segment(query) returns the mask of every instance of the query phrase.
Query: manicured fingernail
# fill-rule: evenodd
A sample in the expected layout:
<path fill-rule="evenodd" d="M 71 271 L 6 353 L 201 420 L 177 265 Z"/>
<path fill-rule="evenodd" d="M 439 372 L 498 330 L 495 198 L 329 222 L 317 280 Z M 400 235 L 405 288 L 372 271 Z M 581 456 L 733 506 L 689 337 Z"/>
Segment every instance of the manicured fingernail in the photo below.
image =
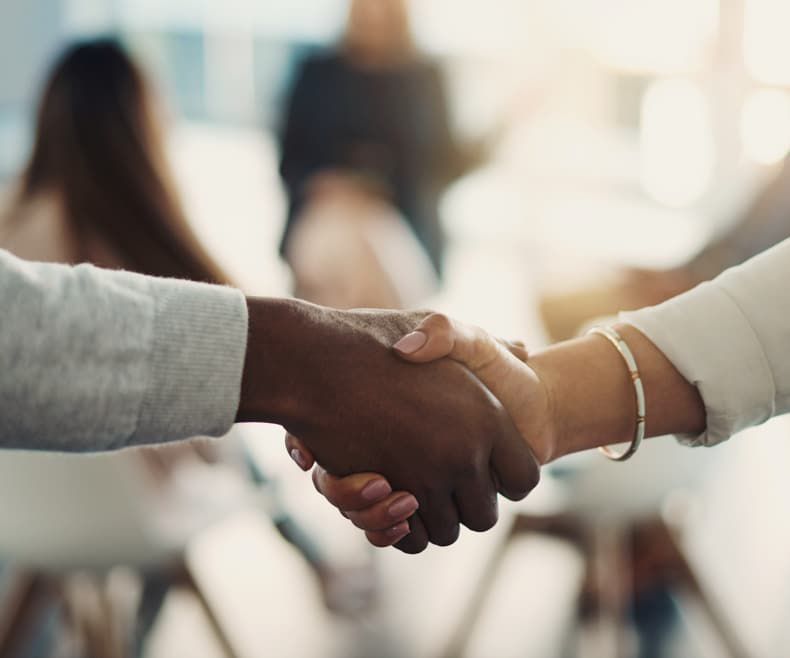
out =
<path fill-rule="evenodd" d="M 289 452 L 292 459 L 301 469 L 306 471 L 309 467 L 306 458 L 300 450 L 296 449 L 293 449 Z"/>
<path fill-rule="evenodd" d="M 410 533 L 410 529 L 409 525 L 407 521 L 403 521 L 385 531 L 385 534 L 390 538 L 399 540 L 404 537 Z"/>
<path fill-rule="evenodd" d="M 406 335 L 397 342 L 394 346 L 394 348 L 404 354 L 413 354 L 425 345 L 428 339 L 427 335 L 419 330 Z"/>
<path fill-rule="evenodd" d="M 375 479 L 370 482 L 362 489 L 361 494 L 362 498 L 367 501 L 372 502 L 378 501 L 390 494 L 392 490 L 387 481 L 382 479 Z"/>
<path fill-rule="evenodd" d="M 417 501 L 413 496 L 408 495 L 400 498 L 390 505 L 388 509 L 388 514 L 393 518 L 400 518 L 411 515 L 418 509 L 419 505 Z"/>

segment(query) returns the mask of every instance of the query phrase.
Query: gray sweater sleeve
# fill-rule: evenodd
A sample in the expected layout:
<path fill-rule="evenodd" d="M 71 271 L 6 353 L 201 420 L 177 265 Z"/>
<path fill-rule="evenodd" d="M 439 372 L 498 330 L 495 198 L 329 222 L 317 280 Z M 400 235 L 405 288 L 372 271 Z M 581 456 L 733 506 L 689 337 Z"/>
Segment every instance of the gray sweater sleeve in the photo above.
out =
<path fill-rule="evenodd" d="M 73 267 L 22 261 L 0 249 L 0 447 L 68 451 L 102 451 L 138 444 L 172 441 L 196 435 L 222 436 L 230 427 L 236 415 L 247 336 L 247 313 L 244 295 L 235 289 L 98 269 L 88 265 Z"/>

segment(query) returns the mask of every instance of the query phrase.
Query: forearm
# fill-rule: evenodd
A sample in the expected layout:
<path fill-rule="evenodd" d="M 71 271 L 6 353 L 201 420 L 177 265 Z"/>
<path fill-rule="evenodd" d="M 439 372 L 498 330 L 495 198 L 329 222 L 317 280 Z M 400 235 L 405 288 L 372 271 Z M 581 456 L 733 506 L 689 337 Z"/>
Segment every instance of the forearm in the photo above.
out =
<path fill-rule="evenodd" d="M 108 450 L 135 444 L 179 440 L 196 434 L 221 435 L 229 429 L 237 408 L 247 324 L 243 295 L 233 289 L 101 270 L 89 266 L 69 267 L 60 265 L 28 263 L 0 251 L 0 297 L 4 306 L 0 337 L 0 446 L 14 448 L 80 451 Z"/>
<path fill-rule="evenodd" d="M 611 344 L 601 336 L 590 335 L 550 347 L 531 356 L 529 363 L 547 387 L 554 430 L 550 442 L 552 448 L 549 461 L 568 454 L 633 439 L 636 426 L 636 398 L 633 383 L 623 359 Z M 639 331 L 628 325 L 618 325 L 617 329 L 632 350 L 642 378 L 646 400 L 646 436 L 682 433 L 700 433 L 705 427 L 705 412 L 703 402 L 696 388 L 686 381 L 664 354 Z"/>

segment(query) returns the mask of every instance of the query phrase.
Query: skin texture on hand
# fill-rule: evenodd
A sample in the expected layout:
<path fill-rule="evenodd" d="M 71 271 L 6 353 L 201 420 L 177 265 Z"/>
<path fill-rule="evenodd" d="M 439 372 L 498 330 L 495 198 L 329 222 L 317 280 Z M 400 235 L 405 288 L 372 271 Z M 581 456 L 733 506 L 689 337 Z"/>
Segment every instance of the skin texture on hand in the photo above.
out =
<path fill-rule="evenodd" d="M 460 522 L 474 530 L 487 530 L 497 521 L 496 490 L 513 499 L 522 498 L 536 485 L 539 475 L 535 460 L 499 401 L 466 368 L 449 360 L 423 365 L 408 364 L 392 353 L 391 346 L 425 317 L 425 313 L 377 311 L 337 311 L 299 302 L 279 300 L 250 300 L 250 336 L 238 419 L 277 422 L 299 439 L 329 473 L 339 476 L 368 472 L 382 473 L 394 489 L 413 493 L 420 508 L 409 520 L 410 532 L 397 546 L 408 553 L 423 550 L 429 541 L 444 546 L 456 540 Z"/>
<path fill-rule="evenodd" d="M 469 368 L 506 407 L 525 441 L 540 462 L 545 463 L 553 453 L 548 394 L 545 388 L 532 370 L 526 365 L 527 353 L 522 344 L 498 340 L 480 329 L 459 323 L 439 314 L 434 314 L 425 318 L 414 331 L 405 336 L 394 347 L 403 359 L 418 363 L 428 363 L 447 357 Z M 358 527 L 364 530 L 370 542 L 377 546 L 390 545 L 402 526 L 397 525 L 407 517 L 399 515 L 392 501 L 405 500 L 408 494 L 402 491 L 392 493 L 386 481 L 382 481 L 381 499 L 372 500 L 361 495 L 365 486 L 369 494 L 378 475 L 372 473 L 360 474 L 345 478 L 334 478 L 317 465 L 313 477 L 316 487 L 323 495 Z M 313 457 L 296 438 L 290 436 L 285 442 L 293 459 L 305 470 L 313 466 Z"/>

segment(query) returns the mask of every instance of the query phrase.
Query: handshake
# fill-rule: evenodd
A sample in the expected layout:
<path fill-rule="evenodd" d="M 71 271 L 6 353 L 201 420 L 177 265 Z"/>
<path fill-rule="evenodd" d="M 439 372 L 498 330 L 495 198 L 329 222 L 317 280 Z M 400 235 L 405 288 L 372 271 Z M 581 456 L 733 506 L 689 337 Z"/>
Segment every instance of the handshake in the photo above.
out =
<path fill-rule="evenodd" d="M 497 521 L 497 494 L 518 501 L 538 484 L 540 466 L 553 458 L 555 434 L 550 389 L 528 362 L 524 345 L 495 339 L 484 332 L 436 314 L 382 311 L 336 311 L 297 302 L 283 302 L 279 312 L 256 321 L 254 305 L 250 307 L 251 336 L 247 356 L 266 363 L 267 377 L 254 382 L 244 375 L 240 420 L 244 420 L 246 400 L 279 400 L 266 415 L 287 428 L 286 446 L 293 460 L 306 471 L 318 464 L 312 473 L 316 487 L 378 546 L 394 545 L 404 552 L 418 553 L 430 543 L 449 546 L 458 538 L 460 523 L 475 531 L 488 531 Z M 254 343 L 257 328 L 266 328 L 266 353 L 255 354 Z M 261 417 L 261 409 L 248 408 L 247 415 Z"/>
<path fill-rule="evenodd" d="M 538 483 L 540 466 L 566 454 L 631 441 L 631 449 L 622 456 L 632 455 L 643 437 L 677 434 L 698 435 L 706 429 L 706 410 L 699 389 L 679 372 L 670 359 L 637 328 L 627 325 L 557 344 L 528 356 L 523 345 L 495 339 L 483 331 L 435 314 L 387 311 L 337 311 L 291 300 L 249 301 L 250 329 L 238 420 L 274 422 L 287 428 L 286 445 L 293 459 L 306 471 L 318 464 L 312 475 L 318 489 L 378 546 L 394 545 L 407 553 L 421 552 L 428 544 L 449 545 L 458 538 L 460 523 L 475 531 L 486 531 L 497 522 L 497 494 L 516 500 L 525 497 Z"/>

